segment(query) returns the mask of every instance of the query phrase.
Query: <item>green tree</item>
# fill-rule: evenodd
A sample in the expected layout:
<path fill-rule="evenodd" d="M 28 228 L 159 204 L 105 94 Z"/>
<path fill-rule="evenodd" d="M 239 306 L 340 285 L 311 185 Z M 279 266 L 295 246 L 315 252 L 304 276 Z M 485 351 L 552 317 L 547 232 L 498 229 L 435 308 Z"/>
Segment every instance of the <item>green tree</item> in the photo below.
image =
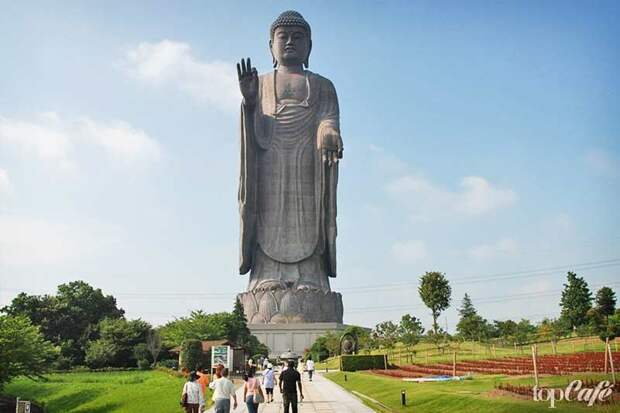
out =
<path fill-rule="evenodd" d="M 39 327 L 35 325 L 25 316 L 14 316 L 0 315 L 0 389 L 14 377 L 22 375 L 32 377 L 39 376 L 48 370 L 52 360 L 58 355 L 58 349 L 54 347 L 52 343 L 44 339 Z"/>
<path fill-rule="evenodd" d="M 366 349 L 368 346 L 368 342 L 370 334 L 369 329 L 353 325 L 351 325 L 346 327 L 342 334 L 351 334 L 356 337 L 359 349 Z"/>
<path fill-rule="evenodd" d="M 420 339 L 424 332 L 421 321 L 414 316 L 405 313 L 402 317 L 398 327 L 398 332 L 400 340 L 411 352 L 415 345 L 419 343 Z"/>
<path fill-rule="evenodd" d="M 618 337 L 620 337 L 620 310 L 617 310 L 614 314 L 607 317 L 605 325 L 605 330 L 599 334 L 600 339 L 604 341 L 608 338 L 609 340 L 613 340 Z"/>
<path fill-rule="evenodd" d="M 486 340 L 490 335 L 488 323 L 485 319 L 478 315 L 468 294 L 465 294 L 461 307 L 459 311 L 460 318 L 457 324 L 457 332 L 464 340 L 480 340 L 478 341 Z"/>
<path fill-rule="evenodd" d="M 142 369 L 147 368 L 152 365 L 152 356 L 146 343 L 137 343 L 133 348 L 133 357 L 136 362 L 138 367 Z"/>
<path fill-rule="evenodd" d="M 227 328 L 227 338 L 228 340 L 245 349 L 247 355 L 256 355 L 258 354 L 267 355 L 270 350 L 255 337 L 248 328 L 243 305 L 238 297 L 235 302 L 231 316 L 226 328 Z"/>
<path fill-rule="evenodd" d="M 399 337 L 399 329 L 397 325 L 391 321 L 386 321 L 376 325 L 376 326 L 372 333 L 375 338 L 377 339 L 381 346 L 387 349 L 388 351 L 394 348 L 397 341 Z"/>
<path fill-rule="evenodd" d="M 189 317 L 181 317 L 169 322 L 159 329 L 160 334 L 164 345 L 168 347 L 180 346 L 183 341 L 192 339 L 201 340 L 214 340 L 227 338 L 230 328 L 234 324 L 233 315 L 230 313 L 224 312 L 208 314 L 200 310 L 191 312 Z"/>
<path fill-rule="evenodd" d="M 587 311 L 591 308 L 592 300 L 592 296 L 587 283 L 583 278 L 572 272 L 568 272 L 567 277 L 567 282 L 564 286 L 560 302 L 561 308 L 561 315 L 572 328 L 579 327 L 587 323 Z"/>
<path fill-rule="evenodd" d="M 310 348 L 305 352 L 312 355 L 313 359 L 316 361 L 322 361 L 328 358 L 339 354 L 340 336 L 332 331 L 328 331 L 323 335 L 317 338 Z"/>
<path fill-rule="evenodd" d="M 151 327 L 147 322 L 140 320 L 127 320 L 123 319 L 104 319 L 99 324 L 99 339 L 91 341 L 87 347 L 86 356 L 86 362 L 89 366 L 95 368 L 104 367 L 131 367 L 136 365 L 136 360 L 134 354 L 134 347 L 141 343 L 146 343 L 146 339 Z"/>
<path fill-rule="evenodd" d="M 596 308 L 602 316 L 606 317 L 613 315 L 615 311 L 616 301 L 615 293 L 611 288 L 607 287 L 602 287 L 597 291 L 595 300 Z"/>
<path fill-rule="evenodd" d="M 439 327 L 437 320 L 441 313 L 449 307 L 451 298 L 451 288 L 448 281 L 445 277 L 445 275 L 439 272 L 427 272 L 420 278 L 419 294 L 422 300 L 431 311 L 431 313 L 433 320 L 433 331 L 436 337 L 439 333 Z"/>
<path fill-rule="evenodd" d="M 565 323 L 559 319 L 554 319 L 544 318 L 537 328 L 538 336 L 541 340 L 546 340 L 551 341 L 554 353 L 557 351 L 556 348 L 557 343 L 563 336 L 567 335 L 567 331 Z"/>
<path fill-rule="evenodd" d="M 82 281 L 76 281 L 66 284 L 61 284 L 58 288 L 56 295 L 46 295 L 40 296 L 21 293 L 14 298 L 9 306 L 3 307 L 2 312 L 13 316 L 22 315 L 28 317 L 34 324 L 39 326 L 45 338 L 61 348 L 61 357 L 69 364 L 81 364 L 84 360 L 85 353 L 88 342 L 97 337 L 97 324 L 105 318 L 117 319 L 123 317 L 124 311 L 117 307 L 116 300 L 112 295 L 104 295 L 101 289 L 96 289 Z"/>
<path fill-rule="evenodd" d="M 239 346 L 245 348 L 248 354 L 256 354 L 251 349 L 247 348 L 250 343 L 252 335 L 247 325 L 247 320 L 245 316 L 243 304 L 241 302 L 239 298 L 236 298 L 233 309 L 232 315 L 227 327 L 227 339 Z"/>
<path fill-rule="evenodd" d="M 205 364 L 205 356 L 202 350 L 202 344 L 200 340 L 190 339 L 184 341 L 181 346 L 181 350 L 179 360 L 179 367 L 183 368 L 187 368 L 190 370 L 195 370 L 201 365 Z"/>
<path fill-rule="evenodd" d="M 503 344 L 515 342 L 515 338 L 517 333 L 517 323 L 512 320 L 508 320 L 502 321 L 495 320 L 494 325 L 497 332 L 498 337 L 502 340 Z"/>
<path fill-rule="evenodd" d="M 516 329 L 514 338 L 517 344 L 522 345 L 532 341 L 534 337 L 537 330 L 535 326 L 527 319 L 523 319 L 518 323 L 516 325 Z"/>
<path fill-rule="evenodd" d="M 118 348 L 115 344 L 105 340 L 97 340 L 89 342 L 86 349 L 85 360 L 86 365 L 94 369 L 114 366 L 116 363 Z"/>

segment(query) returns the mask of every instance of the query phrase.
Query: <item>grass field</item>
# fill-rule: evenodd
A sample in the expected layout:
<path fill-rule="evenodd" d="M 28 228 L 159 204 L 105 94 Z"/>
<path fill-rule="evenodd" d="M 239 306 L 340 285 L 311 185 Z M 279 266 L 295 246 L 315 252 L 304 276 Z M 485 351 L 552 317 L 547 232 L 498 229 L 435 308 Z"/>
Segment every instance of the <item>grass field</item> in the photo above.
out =
<path fill-rule="evenodd" d="M 494 390 L 495 384 L 501 382 L 508 382 L 513 384 L 532 385 L 532 378 L 515 379 L 502 376 L 477 376 L 472 380 L 457 382 L 435 383 L 409 383 L 364 372 L 347 373 L 347 381 L 344 381 L 344 372 L 335 372 L 324 375 L 350 391 L 354 390 L 381 402 L 390 409 L 385 410 L 370 402 L 366 403 L 378 412 L 454 413 L 541 413 L 550 411 L 548 402 L 539 402 L 500 393 Z M 575 403 L 560 402 L 556 404 L 556 412 L 589 412 L 604 413 L 620 412 L 620 404 L 590 407 Z M 548 385 L 559 388 L 565 387 L 573 378 L 601 380 L 610 378 L 602 375 L 585 374 L 577 376 L 553 376 L 541 378 L 541 386 Z M 406 407 L 401 406 L 400 398 L 402 389 L 406 390 L 408 403 Z"/>
<path fill-rule="evenodd" d="M 103 372 L 90 372 L 51 374 L 46 376 L 47 381 L 39 381 L 35 382 L 26 378 L 18 378 L 6 386 L 5 393 L 22 399 L 35 401 L 44 404 L 50 413 L 165 413 L 183 412 L 179 405 L 180 395 L 185 379 L 161 371 L 149 371 Z"/>

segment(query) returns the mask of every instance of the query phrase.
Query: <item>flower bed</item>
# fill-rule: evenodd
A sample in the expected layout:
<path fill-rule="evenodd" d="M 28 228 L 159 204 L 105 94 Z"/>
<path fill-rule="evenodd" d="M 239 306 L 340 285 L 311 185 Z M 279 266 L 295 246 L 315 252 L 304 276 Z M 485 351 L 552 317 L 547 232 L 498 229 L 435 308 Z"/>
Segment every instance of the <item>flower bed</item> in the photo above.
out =
<path fill-rule="evenodd" d="M 577 372 L 603 372 L 605 363 L 605 352 L 591 352 L 589 353 L 578 353 L 562 355 L 546 355 L 537 357 L 538 374 L 565 375 Z M 524 357 L 520 358 L 512 357 L 492 360 L 457 361 L 456 370 L 457 375 L 463 375 L 468 373 L 491 374 L 520 375 L 533 374 L 533 366 L 531 357 Z M 374 373 L 400 378 L 413 377 L 421 377 L 435 375 L 452 375 L 453 371 L 452 364 L 443 363 L 427 365 L 415 364 L 402 366 L 398 369 L 386 370 L 373 370 Z M 613 352 L 614 366 L 620 366 L 620 352 Z"/>

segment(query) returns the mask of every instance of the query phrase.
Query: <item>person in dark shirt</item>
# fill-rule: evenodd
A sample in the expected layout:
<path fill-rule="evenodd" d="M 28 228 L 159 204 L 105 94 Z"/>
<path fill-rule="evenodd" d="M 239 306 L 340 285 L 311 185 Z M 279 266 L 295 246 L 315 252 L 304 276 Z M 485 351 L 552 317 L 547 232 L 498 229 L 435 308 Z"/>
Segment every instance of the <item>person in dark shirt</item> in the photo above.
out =
<path fill-rule="evenodd" d="M 291 360 L 288 363 L 288 368 L 280 374 L 279 383 L 279 389 L 282 394 L 284 409 L 284 413 L 289 413 L 289 406 L 292 406 L 292 413 L 297 413 L 298 409 L 297 386 L 299 390 L 299 396 L 302 401 L 304 397 L 302 390 L 301 377 L 299 372 L 295 368 L 295 362 Z"/>

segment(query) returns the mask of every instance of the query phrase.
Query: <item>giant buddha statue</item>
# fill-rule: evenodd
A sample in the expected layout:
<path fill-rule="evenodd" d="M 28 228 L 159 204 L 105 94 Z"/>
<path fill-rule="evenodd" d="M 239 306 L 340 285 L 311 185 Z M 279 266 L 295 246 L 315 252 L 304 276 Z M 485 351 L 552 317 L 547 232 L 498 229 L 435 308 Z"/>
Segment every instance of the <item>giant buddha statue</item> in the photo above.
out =
<path fill-rule="evenodd" d="M 297 11 L 285 11 L 271 24 L 269 45 L 273 59 L 274 71 L 259 75 L 248 57 L 236 65 L 243 99 L 241 107 L 241 157 L 239 201 L 241 223 L 240 274 L 249 274 L 248 290 L 239 296 L 250 324 L 268 324 L 314 322 L 342 322 L 342 295 L 331 291 L 329 277 L 336 277 L 336 199 L 339 161 L 343 153 L 339 121 L 339 110 L 336 92 L 330 80 L 308 70 L 312 42 L 310 25 Z"/>

